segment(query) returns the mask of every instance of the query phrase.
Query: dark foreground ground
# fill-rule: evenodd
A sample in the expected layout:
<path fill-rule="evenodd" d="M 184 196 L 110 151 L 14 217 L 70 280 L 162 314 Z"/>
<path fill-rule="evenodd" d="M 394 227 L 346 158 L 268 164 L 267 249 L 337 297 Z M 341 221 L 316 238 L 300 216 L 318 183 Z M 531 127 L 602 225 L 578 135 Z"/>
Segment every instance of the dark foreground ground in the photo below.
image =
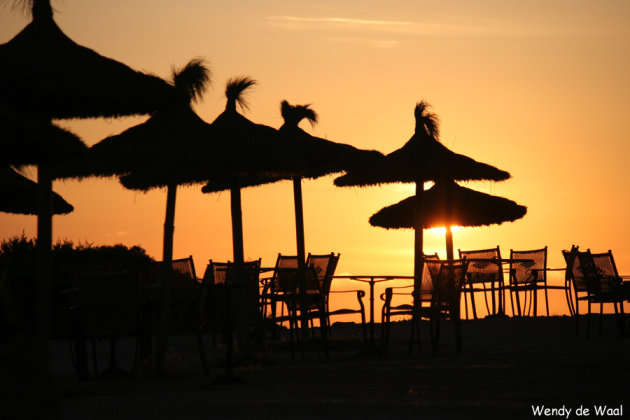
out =
<path fill-rule="evenodd" d="M 630 339 L 621 339 L 612 318 L 605 318 L 602 336 L 597 335 L 597 322 L 593 323 L 592 338 L 586 339 L 584 330 L 576 337 L 574 319 L 566 317 L 530 319 L 499 318 L 463 322 L 463 351 L 456 355 L 451 324 L 443 325 L 439 354 L 433 358 L 430 349 L 427 324 L 423 325 L 421 351 L 415 348 L 412 357 L 407 354 L 408 323 L 394 325 L 389 353 L 384 358 L 365 350 L 358 338 L 360 330 L 353 324 L 335 324 L 329 362 L 319 362 L 313 350 L 306 350 L 304 361 L 298 354 L 292 361 L 287 343 L 270 342 L 259 363 L 235 368 L 235 373 L 241 382 L 220 386 L 213 383 L 223 369 L 216 365 L 211 376 L 204 375 L 193 334 L 182 334 L 172 337 L 168 379 L 156 378 L 142 368 L 134 379 L 76 381 L 67 342 L 54 341 L 52 346 L 54 387 L 56 391 L 56 401 L 51 409 L 56 418 L 84 420 L 113 419 L 242 419 L 258 418 L 293 419 L 381 419 L 410 416 L 420 419 L 437 419 L 535 418 L 532 405 L 555 409 L 571 409 L 570 414 L 545 416 L 552 418 L 597 418 L 594 405 L 616 409 L 608 414 L 630 415 Z M 128 366 L 131 342 L 120 342 L 120 366 Z M 100 367 L 106 367 L 107 345 L 101 344 L 99 348 Z M 223 358 L 223 349 L 216 346 L 211 355 L 218 365 Z M 590 409 L 589 416 L 578 416 L 576 412 L 580 407 Z"/>

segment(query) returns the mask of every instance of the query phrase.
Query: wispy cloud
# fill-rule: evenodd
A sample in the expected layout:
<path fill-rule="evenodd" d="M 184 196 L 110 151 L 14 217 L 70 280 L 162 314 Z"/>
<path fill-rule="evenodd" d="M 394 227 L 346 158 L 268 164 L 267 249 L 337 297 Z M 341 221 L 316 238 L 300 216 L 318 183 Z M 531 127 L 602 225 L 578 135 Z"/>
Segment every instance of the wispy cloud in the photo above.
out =
<path fill-rule="evenodd" d="M 387 49 L 392 49 L 398 47 L 400 44 L 400 42 L 396 40 L 381 40 L 377 39 L 357 38 L 337 37 L 339 38 L 327 38 L 334 42 L 338 42 L 342 43 L 362 45 L 366 45 L 378 48 Z"/>
<path fill-rule="evenodd" d="M 460 36 L 502 36 L 525 35 L 524 29 L 495 20 L 462 20 L 461 18 L 445 16 L 430 23 L 406 21 L 361 19 L 340 17 L 310 17 L 288 16 L 266 16 L 271 25 L 290 30 L 331 30 L 355 32 L 382 32 L 415 36 L 455 37 Z"/>
<path fill-rule="evenodd" d="M 413 25 L 413 22 L 398 21 L 378 20 L 357 19 L 349 18 L 328 17 L 320 18 L 299 17 L 293 16 L 270 16 L 266 19 L 279 22 L 300 23 L 311 23 L 338 24 L 343 25 L 383 27 L 386 26 L 406 26 Z"/>

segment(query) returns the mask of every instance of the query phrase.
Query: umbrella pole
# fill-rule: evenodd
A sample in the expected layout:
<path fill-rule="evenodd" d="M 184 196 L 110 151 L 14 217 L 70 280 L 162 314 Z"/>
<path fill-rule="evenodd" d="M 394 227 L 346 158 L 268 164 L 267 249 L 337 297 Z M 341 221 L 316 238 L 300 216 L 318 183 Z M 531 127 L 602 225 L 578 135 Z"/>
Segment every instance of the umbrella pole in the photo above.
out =
<path fill-rule="evenodd" d="M 170 265 L 172 262 L 173 254 L 174 232 L 175 211 L 176 203 L 177 184 L 169 184 L 167 187 L 167 191 L 166 212 L 164 226 L 163 249 L 163 262 Z"/>
<path fill-rule="evenodd" d="M 418 180 L 416 183 L 416 190 L 414 210 L 414 289 L 416 290 L 420 288 L 423 269 L 423 199 L 424 185 L 423 181 Z"/>
<path fill-rule="evenodd" d="M 454 249 L 452 231 L 452 226 L 446 226 L 445 238 L 446 246 L 447 259 L 450 260 L 454 260 Z"/>
<path fill-rule="evenodd" d="M 171 277 L 173 253 L 174 231 L 174 227 L 177 185 L 169 184 L 167 187 L 166 212 L 165 217 L 163 239 L 163 251 L 161 277 L 160 310 L 160 315 L 158 331 L 158 339 L 156 353 L 156 371 L 159 373 L 166 373 L 166 354 L 168 346 L 168 339 L 171 299 Z"/>
<path fill-rule="evenodd" d="M 416 300 L 419 296 L 419 292 L 421 287 L 424 260 L 423 247 L 423 194 L 424 184 L 422 180 L 416 180 L 416 193 L 414 203 L 414 294 L 414 298 L 412 316 L 412 325 L 411 336 L 409 344 L 409 353 L 411 354 L 414 338 L 414 332 L 420 321 L 420 313 L 416 308 L 420 307 L 420 302 Z M 419 335 L 416 339 L 420 340 Z"/>
<path fill-rule="evenodd" d="M 240 270 L 243 264 L 244 260 L 243 234 L 242 219 L 241 191 L 239 186 L 231 186 L 231 209 L 232 225 L 233 247 L 233 256 L 234 262 Z"/>
<path fill-rule="evenodd" d="M 47 165 L 41 163 L 38 167 L 38 207 L 36 252 L 37 260 L 37 283 L 34 289 L 37 295 L 35 309 L 36 313 L 33 332 L 35 340 L 34 350 L 37 355 L 31 360 L 35 366 L 35 378 L 37 385 L 44 396 L 48 397 L 49 363 L 49 355 L 48 342 L 50 335 L 51 298 L 52 272 L 52 177 L 50 169 Z"/>
<path fill-rule="evenodd" d="M 248 330 L 246 316 L 248 309 L 246 306 L 248 302 L 246 298 L 248 280 L 244 268 L 244 258 L 243 235 L 242 216 L 241 195 L 240 186 L 234 184 L 231 188 L 231 207 L 232 223 L 234 270 L 231 284 L 226 285 L 230 288 L 228 295 L 232 304 L 232 309 L 227 315 L 231 320 L 234 316 L 237 341 L 239 346 L 239 354 L 244 360 L 253 357 L 253 345 L 250 334 Z M 226 378 L 229 382 L 234 379 L 232 370 L 233 362 L 232 335 L 232 323 L 228 321 L 228 332 L 227 330 L 228 342 L 226 348 Z"/>
<path fill-rule="evenodd" d="M 304 267 L 306 259 L 305 252 L 305 238 L 304 231 L 303 208 L 301 181 L 301 177 L 293 177 L 293 183 L 294 197 L 295 217 L 298 263 L 300 267 Z"/>

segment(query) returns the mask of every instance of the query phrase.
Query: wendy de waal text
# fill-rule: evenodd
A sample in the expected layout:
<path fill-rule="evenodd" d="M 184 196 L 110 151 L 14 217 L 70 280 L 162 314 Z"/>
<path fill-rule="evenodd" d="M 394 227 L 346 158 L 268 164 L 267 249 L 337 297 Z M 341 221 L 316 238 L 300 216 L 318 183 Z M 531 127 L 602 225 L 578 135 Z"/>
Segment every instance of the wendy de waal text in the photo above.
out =
<path fill-rule="evenodd" d="M 560 407 L 550 407 L 543 405 L 532 405 L 531 407 L 534 416 L 548 417 L 561 417 L 569 419 L 571 415 L 575 415 L 577 417 L 587 417 L 591 416 L 600 417 L 623 417 L 623 404 L 616 406 L 603 405 L 581 406 L 575 408 L 571 408 L 564 405 Z"/>

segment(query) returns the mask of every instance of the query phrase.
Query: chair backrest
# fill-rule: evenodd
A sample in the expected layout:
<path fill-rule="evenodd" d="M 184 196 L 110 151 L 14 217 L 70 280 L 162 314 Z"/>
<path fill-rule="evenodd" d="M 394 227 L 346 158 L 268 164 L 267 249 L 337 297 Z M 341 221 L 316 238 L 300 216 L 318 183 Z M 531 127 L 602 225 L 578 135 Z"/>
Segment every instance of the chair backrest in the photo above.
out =
<path fill-rule="evenodd" d="M 437 252 L 434 254 L 424 254 L 424 259 L 425 263 L 423 266 L 423 271 L 420 288 L 419 294 L 421 302 L 427 302 L 431 300 L 433 291 L 433 282 L 431 277 L 431 273 L 429 267 L 426 263 L 428 260 L 434 261 L 439 261 L 439 257 Z"/>
<path fill-rule="evenodd" d="M 458 250 L 460 259 L 466 259 L 470 261 L 467 268 L 467 277 L 471 282 L 480 281 L 503 281 L 503 271 L 501 261 L 500 247 L 498 246 L 495 248 L 476 250 L 472 250 L 466 251 Z M 496 260 L 496 262 L 490 261 L 474 261 L 475 259 L 492 260 Z"/>
<path fill-rule="evenodd" d="M 243 266 L 247 283 L 245 285 L 254 287 L 258 292 L 259 288 L 259 280 L 260 275 L 261 259 L 256 260 L 243 262 Z M 226 282 L 230 285 L 237 285 L 235 277 L 234 279 L 234 274 L 235 264 L 232 262 L 228 262 L 227 267 Z"/>
<path fill-rule="evenodd" d="M 252 316 L 258 316 L 259 306 L 259 279 L 261 263 L 260 259 L 252 261 L 244 262 L 245 283 L 241 284 L 236 284 L 234 275 L 235 267 L 233 262 L 216 262 L 210 259 L 205 272 L 203 282 L 203 288 L 199 304 L 200 316 L 205 319 L 206 314 L 214 314 L 214 316 L 222 316 L 227 310 L 226 303 L 228 296 L 237 297 L 244 300 L 239 310 L 245 309 Z"/>
<path fill-rule="evenodd" d="M 427 260 L 425 263 L 427 266 L 433 282 L 433 296 L 432 303 L 441 306 L 448 305 L 452 308 L 458 307 L 459 303 L 461 290 L 466 278 L 467 270 L 470 266 L 468 261 L 464 259 L 452 261 L 446 260 Z"/>
<path fill-rule="evenodd" d="M 330 254 L 314 255 L 309 253 L 307 258 L 306 265 L 308 267 L 313 267 L 319 283 L 319 290 L 324 296 L 328 296 L 331 286 L 333 276 L 339 260 L 340 254 L 335 254 L 331 252 Z"/>
<path fill-rule="evenodd" d="M 579 260 L 577 257 L 579 247 L 574 245 L 573 245 L 570 251 L 564 250 L 562 252 L 564 258 L 566 263 L 565 279 L 569 280 L 570 279 L 573 286 L 572 286 L 575 292 L 586 292 L 587 290 L 586 284 L 580 265 Z"/>
<path fill-rule="evenodd" d="M 197 283 L 197 279 L 192 255 L 188 257 L 180 259 L 176 259 L 172 261 L 172 269 L 177 272 L 181 274 L 185 277 L 193 280 Z"/>
<path fill-rule="evenodd" d="M 209 260 L 202 280 L 202 284 L 208 286 L 212 285 L 225 284 L 226 282 L 228 262 L 218 262 L 211 260 Z"/>
<path fill-rule="evenodd" d="M 510 259 L 517 259 L 530 260 L 532 261 L 520 262 L 510 262 L 510 273 L 512 282 L 519 284 L 529 283 L 535 280 L 537 282 L 546 282 L 547 254 L 547 246 L 543 247 L 545 248 L 533 250 L 521 251 L 510 250 Z"/>
<path fill-rule="evenodd" d="M 139 276 L 137 272 L 131 271 L 90 270 L 78 274 L 79 306 L 80 310 L 79 315 L 82 323 L 86 329 L 86 333 L 92 336 L 107 336 L 134 333 L 137 328 L 140 318 L 139 287 L 138 280 Z"/>
<path fill-rule="evenodd" d="M 611 291 L 612 282 L 618 278 L 617 271 L 611 251 L 604 253 L 593 254 L 588 250 L 585 252 L 578 252 L 577 257 L 580 263 L 580 267 L 586 284 L 587 292 L 591 295 L 597 296 Z"/>

